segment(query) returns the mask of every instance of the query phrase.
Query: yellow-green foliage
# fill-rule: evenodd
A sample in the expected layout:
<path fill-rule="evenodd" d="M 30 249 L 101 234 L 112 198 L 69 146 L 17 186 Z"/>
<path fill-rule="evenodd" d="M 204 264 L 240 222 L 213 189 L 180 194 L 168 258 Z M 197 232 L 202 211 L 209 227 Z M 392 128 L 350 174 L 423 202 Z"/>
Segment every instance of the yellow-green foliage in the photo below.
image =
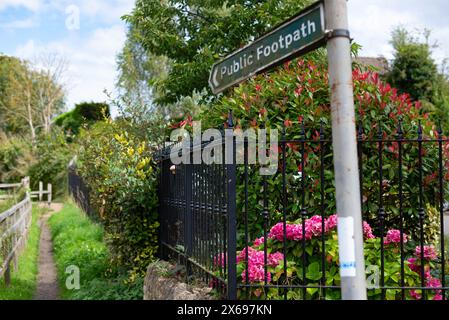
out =
<path fill-rule="evenodd" d="M 134 275 L 144 271 L 149 262 L 153 260 L 157 247 L 157 229 L 159 225 L 157 218 L 157 177 L 149 148 L 146 143 L 130 135 L 114 122 L 98 123 L 89 132 L 82 132 L 79 171 L 91 189 L 90 200 L 105 228 L 105 240 L 109 245 L 112 253 L 113 263 L 134 269 Z"/>
<path fill-rule="evenodd" d="M 432 243 L 437 244 L 440 240 L 440 215 L 439 211 L 436 207 L 429 205 L 431 204 L 426 204 L 426 218 L 423 226 L 424 230 L 425 239 L 424 239 L 426 243 Z"/>

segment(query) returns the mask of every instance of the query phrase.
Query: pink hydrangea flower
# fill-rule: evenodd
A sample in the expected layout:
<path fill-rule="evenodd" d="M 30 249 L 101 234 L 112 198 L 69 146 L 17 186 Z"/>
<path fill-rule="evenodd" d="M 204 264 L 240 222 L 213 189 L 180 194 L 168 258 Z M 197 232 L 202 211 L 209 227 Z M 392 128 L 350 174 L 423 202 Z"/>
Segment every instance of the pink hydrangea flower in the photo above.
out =
<path fill-rule="evenodd" d="M 429 272 L 429 276 L 426 283 L 426 287 L 431 288 L 438 288 L 442 287 L 441 281 L 439 279 L 431 277 Z M 441 290 L 439 289 L 438 289 L 434 291 L 435 296 L 434 294 L 433 300 L 442 300 Z M 422 295 L 418 293 L 414 290 L 413 289 L 410 293 L 411 297 L 418 300 L 421 299 Z"/>
<path fill-rule="evenodd" d="M 264 253 L 265 252 L 256 250 L 250 247 L 247 247 L 241 251 L 237 257 L 237 263 L 244 262 L 246 261 L 246 253 L 248 250 L 248 264 L 263 265 L 264 263 Z"/>
<path fill-rule="evenodd" d="M 415 258 L 410 258 L 407 260 L 409 263 L 409 268 L 416 273 L 418 273 L 421 277 L 421 269 L 420 260 Z M 424 277 L 425 279 L 429 279 L 431 276 L 429 268 L 427 266 L 424 271 Z"/>
<path fill-rule="evenodd" d="M 293 241 L 302 239 L 302 225 L 300 224 L 286 224 L 285 227 L 286 235 L 286 239 L 289 240 L 293 240 Z M 283 241 L 284 239 L 284 223 L 281 222 L 276 224 L 276 225 L 272 227 L 269 233 L 269 238 L 275 239 L 279 241 Z"/>
<path fill-rule="evenodd" d="M 322 235 L 323 231 L 323 219 L 320 215 L 316 215 L 304 221 L 305 240 L 309 240 L 314 237 L 318 237 Z M 285 227 L 286 239 L 292 241 L 298 241 L 303 239 L 303 223 L 296 224 L 286 224 Z M 284 241 L 284 225 L 281 221 L 272 227 L 269 233 L 269 238 L 274 239 L 278 241 Z M 324 219 L 324 224 L 325 232 L 329 232 L 337 228 L 337 215 L 331 215 L 328 219 Z"/>
<path fill-rule="evenodd" d="M 436 288 L 442 287 L 441 281 L 437 278 L 434 278 L 430 276 L 427 280 L 427 287 Z"/>
<path fill-rule="evenodd" d="M 241 251 L 240 252 L 237 256 L 237 263 L 239 263 L 245 261 L 246 261 L 246 253 L 248 250 L 248 260 L 252 253 L 256 250 L 251 247 L 246 247 L 248 248 L 245 248 Z"/>
<path fill-rule="evenodd" d="M 420 273 L 420 267 L 417 263 L 416 265 L 416 261 L 417 259 L 415 258 L 410 258 L 407 260 L 409 263 L 409 268 L 413 271 L 417 273 Z"/>
<path fill-rule="evenodd" d="M 256 265 L 249 265 L 248 268 L 248 281 L 251 282 L 264 282 L 265 280 L 265 276 L 266 274 L 267 281 L 268 282 L 272 281 L 271 280 L 271 273 L 267 271 L 265 274 L 265 272 L 264 266 Z M 246 268 L 242 273 L 241 275 L 244 282 L 246 282 Z"/>
<path fill-rule="evenodd" d="M 278 252 L 271 254 L 268 257 L 268 265 L 273 266 L 271 267 L 276 267 L 278 264 L 279 266 L 280 261 L 282 261 L 284 260 L 284 256 L 282 253 Z"/>
<path fill-rule="evenodd" d="M 264 265 L 265 257 L 264 252 L 255 250 L 249 255 L 249 259 L 248 261 L 249 265 Z"/>
<path fill-rule="evenodd" d="M 430 270 L 425 270 L 424 275 L 424 279 L 426 279 L 426 287 L 431 288 L 438 288 L 442 287 L 441 281 L 437 278 L 433 278 L 431 275 Z M 415 258 L 411 258 L 409 259 L 408 260 L 410 269 L 415 272 L 419 274 L 421 274 L 421 269 L 420 265 L 416 264 L 419 260 Z M 441 289 L 437 289 L 433 292 L 435 293 L 433 300 L 442 300 L 441 291 Z M 411 297 L 415 299 L 421 299 L 422 295 L 414 290 L 413 289 L 410 293 Z"/>
<path fill-rule="evenodd" d="M 375 237 L 372 233 L 372 229 L 370 225 L 365 221 L 363 223 L 363 228 L 364 238 L 367 239 L 374 239 Z"/>
<path fill-rule="evenodd" d="M 262 235 L 262 237 L 255 239 L 253 243 L 254 246 L 258 247 L 264 244 L 264 238 Z"/>
<path fill-rule="evenodd" d="M 426 286 L 428 287 L 435 288 L 441 288 L 442 286 L 441 282 L 438 278 L 434 278 L 430 276 L 430 273 L 429 276 L 427 280 Z M 441 295 L 441 291 L 442 290 L 438 289 L 436 290 L 435 291 L 435 295 L 437 296 Z M 434 296 L 434 300 L 437 300 L 439 299 L 435 299 L 435 297 Z"/>
<path fill-rule="evenodd" d="M 415 299 L 418 300 L 422 299 L 421 298 L 421 294 L 414 290 L 411 290 L 410 292 L 410 296 Z"/>
<path fill-rule="evenodd" d="M 434 247 L 432 246 L 424 246 L 424 255 L 423 253 L 424 259 L 425 259 L 429 261 L 436 260 L 437 258 L 437 253 Z M 415 249 L 415 256 L 419 258 L 421 258 L 421 246 L 417 246 Z"/>
<path fill-rule="evenodd" d="M 246 281 L 246 273 L 248 270 L 248 282 L 260 282 L 265 281 L 265 255 L 264 251 L 259 251 L 254 249 L 250 247 L 247 247 L 240 252 L 237 257 L 237 262 L 246 262 L 246 255 L 248 255 L 248 267 L 243 270 L 242 275 L 243 281 Z M 271 254 L 267 254 L 267 266 L 274 267 L 278 266 L 280 262 L 284 259 L 284 255 L 280 252 L 276 252 Z M 270 282 L 271 280 L 271 273 L 267 270 L 267 281 Z"/>
<path fill-rule="evenodd" d="M 332 231 L 333 230 L 337 228 L 338 222 L 338 217 L 335 213 L 335 215 L 332 215 L 327 219 L 326 224 L 326 232 Z"/>
<path fill-rule="evenodd" d="M 218 253 L 213 259 L 214 266 L 219 267 L 224 267 L 226 263 L 226 257 L 225 253 Z"/>
<path fill-rule="evenodd" d="M 323 220 L 321 216 L 316 215 L 305 221 L 307 222 L 306 223 L 306 238 L 309 238 L 307 234 L 310 234 L 310 238 L 313 236 L 321 236 L 323 227 Z"/>
<path fill-rule="evenodd" d="M 397 230 L 393 229 L 395 230 L 390 230 L 388 231 L 384 241 L 385 244 L 393 244 L 400 243 L 401 241 L 401 234 L 400 230 Z M 403 234 L 403 243 L 406 243 L 408 240 L 408 236 L 405 234 Z"/>
<path fill-rule="evenodd" d="M 442 295 L 440 294 L 435 294 L 435 297 L 434 295 L 433 300 L 442 300 Z"/>

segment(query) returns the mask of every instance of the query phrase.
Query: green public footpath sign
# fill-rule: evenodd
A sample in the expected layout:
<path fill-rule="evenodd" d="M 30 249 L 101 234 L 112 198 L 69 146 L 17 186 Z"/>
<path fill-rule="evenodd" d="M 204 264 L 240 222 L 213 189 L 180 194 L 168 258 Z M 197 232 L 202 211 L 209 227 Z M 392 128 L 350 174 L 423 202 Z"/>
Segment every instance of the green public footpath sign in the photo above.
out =
<path fill-rule="evenodd" d="M 318 3 L 295 16 L 267 34 L 256 40 L 250 44 L 236 51 L 221 61 L 213 65 L 209 80 L 209 84 L 214 94 L 221 92 L 230 87 L 241 82 L 258 73 L 262 72 L 283 62 L 310 51 L 320 46 L 324 43 L 325 35 L 324 8 L 322 3 Z"/>

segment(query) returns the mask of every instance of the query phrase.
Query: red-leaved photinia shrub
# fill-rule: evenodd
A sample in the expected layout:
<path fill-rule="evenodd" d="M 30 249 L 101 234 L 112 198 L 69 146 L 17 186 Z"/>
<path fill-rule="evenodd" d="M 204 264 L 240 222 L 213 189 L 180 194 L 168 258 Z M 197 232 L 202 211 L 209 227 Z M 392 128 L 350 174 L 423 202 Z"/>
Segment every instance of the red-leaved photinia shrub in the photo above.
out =
<path fill-rule="evenodd" d="M 307 208 L 307 216 L 320 215 L 322 208 L 321 183 L 325 192 L 324 201 L 324 211 L 336 211 L 332 149 L 331 142 L 320 143 L 320 139 L 331 140 L 330 95 L 326 60 L 316 54 L 286 64 L 272 72 L 258 76 L 234 89 L 227 95 L 223 96 L 195 120 L 201 120 L 203 129 L 225 125 L 229 110 L 233 113 L 236 128 L 277 128 L 281 133 L 284 128 L 288 140 L 297 140 L 303 137 L 302 125 L 304 128 L 304 138 L 311 141 L 304 144 L 304 156 L 302 160 L 302 143 L 289 141 L 285 145 L 286 161 L 287 219 L 292 220 L 300 218 L 302 206 Z M 422 110 L 419 101 L 412 101 L 408 94 L 399 94 L 396 89 L 383 82 L 377 73 L 354 65 L 353 75 L 354 83 L 354 96 L 357 126 L 362 129 L 361 133 L 364 140 L 396 138 L 401 131 L 404 138 L 417 138 L 419 122 L 422 127 L 422 136 L 424 140 L 434 139 L 438 137 L 437 127 Z M 361 147 L 363 180 L 363 215 L 372 227 L 374 235 L 381 233 L 378 216 L 380 184 L 382 188 L 385 211 L 384 230 L 400 228 L 399 197 L 399 144 L 395 142 L 382 143 L 383 178 L 379 181 L 379 163 L 378 152 L 379 144 L 374 141 L 363 143 Z M 403 142 L 402 147 L 402 183 L 404 227 L 411 240 L 419 241 L 419 223 L 417 213 L 419 202 L 418 144 Z M 423 173 L 423 202 L 425 206 L 425 239 L 427 243 L 435 242 L 438 234 L 438 213 L 435 209 L 439 202 L 438 167 L 438 142 L 423 143 L 422 153 Z M 262 178 L 256 164 L 249 167 L 250 182 L 248 188 L 249 199 L 248 208 L 249 235 L 254 236 L 262 233 L 264 221 L 260 214 L 263 210 Z M 279 152 L 279 173 L 269 177 L 268 189 L 270 225 L 282 220 L 283 205 L 282 184 L 282 145 L 270 152 Z M 240 165 L 238 186 L 239 244 L 243 247 L 244 188 L 243 169 Z M 443 142 L 444 180 L 449 179 L 449 145 Z M 324 176 L 321 178 L 321 164 L 324 168 Z M 320 132 L 320 123 L 324 126 Z"/>

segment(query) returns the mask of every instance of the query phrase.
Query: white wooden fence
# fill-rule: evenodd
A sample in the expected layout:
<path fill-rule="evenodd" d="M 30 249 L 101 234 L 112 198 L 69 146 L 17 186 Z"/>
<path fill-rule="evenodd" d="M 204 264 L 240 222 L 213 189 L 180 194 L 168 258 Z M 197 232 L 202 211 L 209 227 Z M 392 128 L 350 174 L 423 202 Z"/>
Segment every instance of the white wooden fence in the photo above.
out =
<path fill-rule="evenodd" d="M 17 260 L 20 253 L 25 246 L 28 236 L 31 224 L 32 210 L 31 194 L 27 191 L 24 199 L 11 207 L 11 208 L 0 214 L 0 277 L 4 277 L 6 286 L 10 284 L 10 273 L 11 263 L 13 263 L 14 268 L 17 268 Z M 19 186 L 29 186 L 29 179 L 23 179 Z M 10 188 L 18 188 L 18 186 L 14 185 Z M 4 184 L 2 189 L 6 189 Z"/>
<path fill-rule="evenodd" d="M 13 199 L 15 191 L 23 186 L 27 190 L 29 190 L 29 177 L 27 177 L 22 180 L 22 182 L 20 183 L 0 184 L 0 191 L 7 190 L 5 194 L 0 194 L 0 201 L 3 200 Z M 31 191 L 30 194 L 31 199 L 37 198 L 39 202 L 43 201 L 44 196 L 46 196 L 48 204 L 50 205 L 52 201 L 52 184 L 47 184 L 47 190 L 44 190 L 43 184 L 40 180 L 39 185 L 39 191 Z"/>
<path fill-rule="evenodd" d="M 47 184 L 47 190 L 44 190 L 43 188 L 43 184 L 40 180 L 39 185 L 39 190 L 37 191 L 32 191 L 31 194 L 30 192 L 32 200 L 34 198 L 38 198 L 38 202 L 42 202 L 44 194 L 45 196 L 46 194 L 48 204 L 50 205 L 52 201 L 52 184 Z"/>
<path fill-rule="evenodd" d="M 29 190 L 30 186 L 30 177 L 26 177 L 22 179 L 20 183 L 7 183 L 1 184 L 0 182 L 0 201 L 5 200 L 14 199 L 19 188 L 24 188 L 25 190 Z"/>

